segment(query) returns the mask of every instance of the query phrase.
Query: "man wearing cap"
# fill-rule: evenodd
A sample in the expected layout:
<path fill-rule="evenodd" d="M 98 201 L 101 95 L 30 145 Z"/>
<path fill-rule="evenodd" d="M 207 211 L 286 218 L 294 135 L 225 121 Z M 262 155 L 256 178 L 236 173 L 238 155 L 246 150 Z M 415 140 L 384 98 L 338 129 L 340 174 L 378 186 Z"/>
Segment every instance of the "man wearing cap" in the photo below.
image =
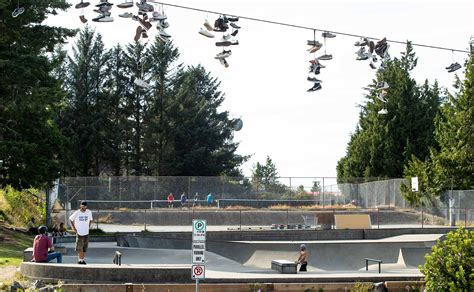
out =
<path fill-rule="evenodd" d="M 80 209 L 75 211 L 69 218 L 72 227 L 76 234 L 76 250 L 78 254 L 78 264 L 86 264 L 85 260 L 85 256 L 87 251 L 88 245 L 88 239 L 89 229 L 91 225 L 93 220 L 91 211 L 87 209 L 87 201 L 82 201 L 80 205 Z"/>
<path fill-rule="evenodd" d="M 39 263 L 44 263 L 49 262 L 55 259 L 57 260 L 57 263 L 62 263 L 62 254 L 59 252 L 54 252 L 54 247 L 51 239 L 46 234 L 47 230 L 48 230 L 46 226 L 40 226 L 38 229 L 39 234 L 34 238 L 33 247 L 32 261 Z"/>

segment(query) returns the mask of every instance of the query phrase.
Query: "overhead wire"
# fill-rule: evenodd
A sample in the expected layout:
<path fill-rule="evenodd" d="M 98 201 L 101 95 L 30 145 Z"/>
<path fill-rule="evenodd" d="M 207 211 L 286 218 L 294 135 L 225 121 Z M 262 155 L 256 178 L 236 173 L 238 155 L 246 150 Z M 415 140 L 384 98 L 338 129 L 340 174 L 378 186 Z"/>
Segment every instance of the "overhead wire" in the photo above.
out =
<path fill-rule="evenodd" d="M 284 26 L 296 28 L 300 29 L 304 29 L 313 31 L 328 32 L 339 35 L 360 38 L 366 38 L 372 40 L 377 40 L 380 38 L 373 37 L 369 37 L 362 35 L 336 31 L 311 27 L 288 23 L 280 22 L 258 18 L 250 17 L 215 11 L 208 10 L 192 7 L 174 4 L 167 3 L 159 1 L 148 0 L 148 2 L 159 4 L 167 6 L 196 11 L 201 12 L 210 13 L 218 15 L 227 15 L 237 17 L 248 20 L 266 23 Z M 421 47 L 433 49 L 446 50 L 454 52 L 471 53 L 467 50 L 464 50 L 444 47 L 410 42 L 411 45 Z M 395 40 L 391 40 L 387 39 L 387 42 L 401 44 L 407 45 L 407 42 Z"/>

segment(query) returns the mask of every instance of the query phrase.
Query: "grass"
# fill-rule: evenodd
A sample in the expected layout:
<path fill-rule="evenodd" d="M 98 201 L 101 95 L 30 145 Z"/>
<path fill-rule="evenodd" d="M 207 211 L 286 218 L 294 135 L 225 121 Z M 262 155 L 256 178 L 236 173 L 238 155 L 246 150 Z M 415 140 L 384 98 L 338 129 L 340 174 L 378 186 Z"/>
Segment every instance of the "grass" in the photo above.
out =
<path fill-rule="evenodd" d="M 4 238 L 0 243 L 0 267 L 11 266 L 19 266 L 23 259 L 23 252 L 27 247 L 31 247 L 33 242 L 33 236 L 28 235 L 20 232 L 11 230 L 5 227 L 0 225 L 0 232 Z"/>

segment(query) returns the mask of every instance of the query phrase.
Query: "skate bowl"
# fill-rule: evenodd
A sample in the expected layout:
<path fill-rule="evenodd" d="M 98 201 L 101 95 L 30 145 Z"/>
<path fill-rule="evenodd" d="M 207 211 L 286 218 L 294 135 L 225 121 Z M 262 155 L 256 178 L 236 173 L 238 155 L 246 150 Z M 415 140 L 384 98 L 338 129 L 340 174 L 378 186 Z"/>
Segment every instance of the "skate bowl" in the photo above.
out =
<path fill-rule="evenodd" d="M 382 239 L 358 240 L 308 240 L 303 242 L 291 241 L 206 241 L 206 277 L 205 282 L 210 283 L 319 283 L 340 282 L 369 281 L 375 282 L 386 281 L 419 281 L 424 278 L 416 266 L 424 261 L 423 257 L 443 234 L 409 234 Z M 30 279 L 61 280 L 67 283 L 192 283 L 191 274 L 191 240 L 173 238 L 156 240 L 159 234 L 128 234 L 116 235 L 122 238 L 115 242 L 91 242 L 86 259 L 88 265 L 78 265 L 73 243 L 65 243 L 68 252 L 63 255 L 63 264 L 23 262 L 21 266 L 21 273 Z M 289 275 L 280 273 L 271 269 L 271 261 L 277 259 L 296 260 L 300 243 L 305 243 L 309 252 L 308 272 Z M 368 271 L 365 270 L 365 257 L 382 260 L 382 272 L 378 274 L 378 264 L 370 265 Z M 120 266 L 111 264 L 116 251 L 122 252 L 122 262 Z M 118 242 L 129 246 L 118 246 Z"/>

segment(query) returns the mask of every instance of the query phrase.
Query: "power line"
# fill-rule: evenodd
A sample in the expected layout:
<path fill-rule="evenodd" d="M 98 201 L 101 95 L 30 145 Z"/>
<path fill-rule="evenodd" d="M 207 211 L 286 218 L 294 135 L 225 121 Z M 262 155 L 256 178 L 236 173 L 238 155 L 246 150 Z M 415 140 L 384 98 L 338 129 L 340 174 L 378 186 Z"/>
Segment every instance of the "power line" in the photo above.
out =
<path fill-rule="evenodd" d="M 339 35 L 361 38 L 365 38 L 373 40 L 377 40 L 380 38 L 370 37 L 360 35 L 342 32 L 310 27 L 293 24 L 274 21 L 232 14 L 202 9 L 186 6 L 155 1 L 151 0 L 147 1 L 150 2 L 167 6 L 190 10 L 221 15 L 227 15 L 237 17 L 248 20 L 278 25 L 314 31 L 327 32 L 333 33 Z M 431 45 L 419 44 L 415 43 L 411 43 L 412 46 L 422 47 L 450 51 L 455 52 L 470 53 L 469 51 Z M 387 42 L 402 44 L 406 45 L 408 43 L 403 41 L 391 40 L 387 40 Z"/>

